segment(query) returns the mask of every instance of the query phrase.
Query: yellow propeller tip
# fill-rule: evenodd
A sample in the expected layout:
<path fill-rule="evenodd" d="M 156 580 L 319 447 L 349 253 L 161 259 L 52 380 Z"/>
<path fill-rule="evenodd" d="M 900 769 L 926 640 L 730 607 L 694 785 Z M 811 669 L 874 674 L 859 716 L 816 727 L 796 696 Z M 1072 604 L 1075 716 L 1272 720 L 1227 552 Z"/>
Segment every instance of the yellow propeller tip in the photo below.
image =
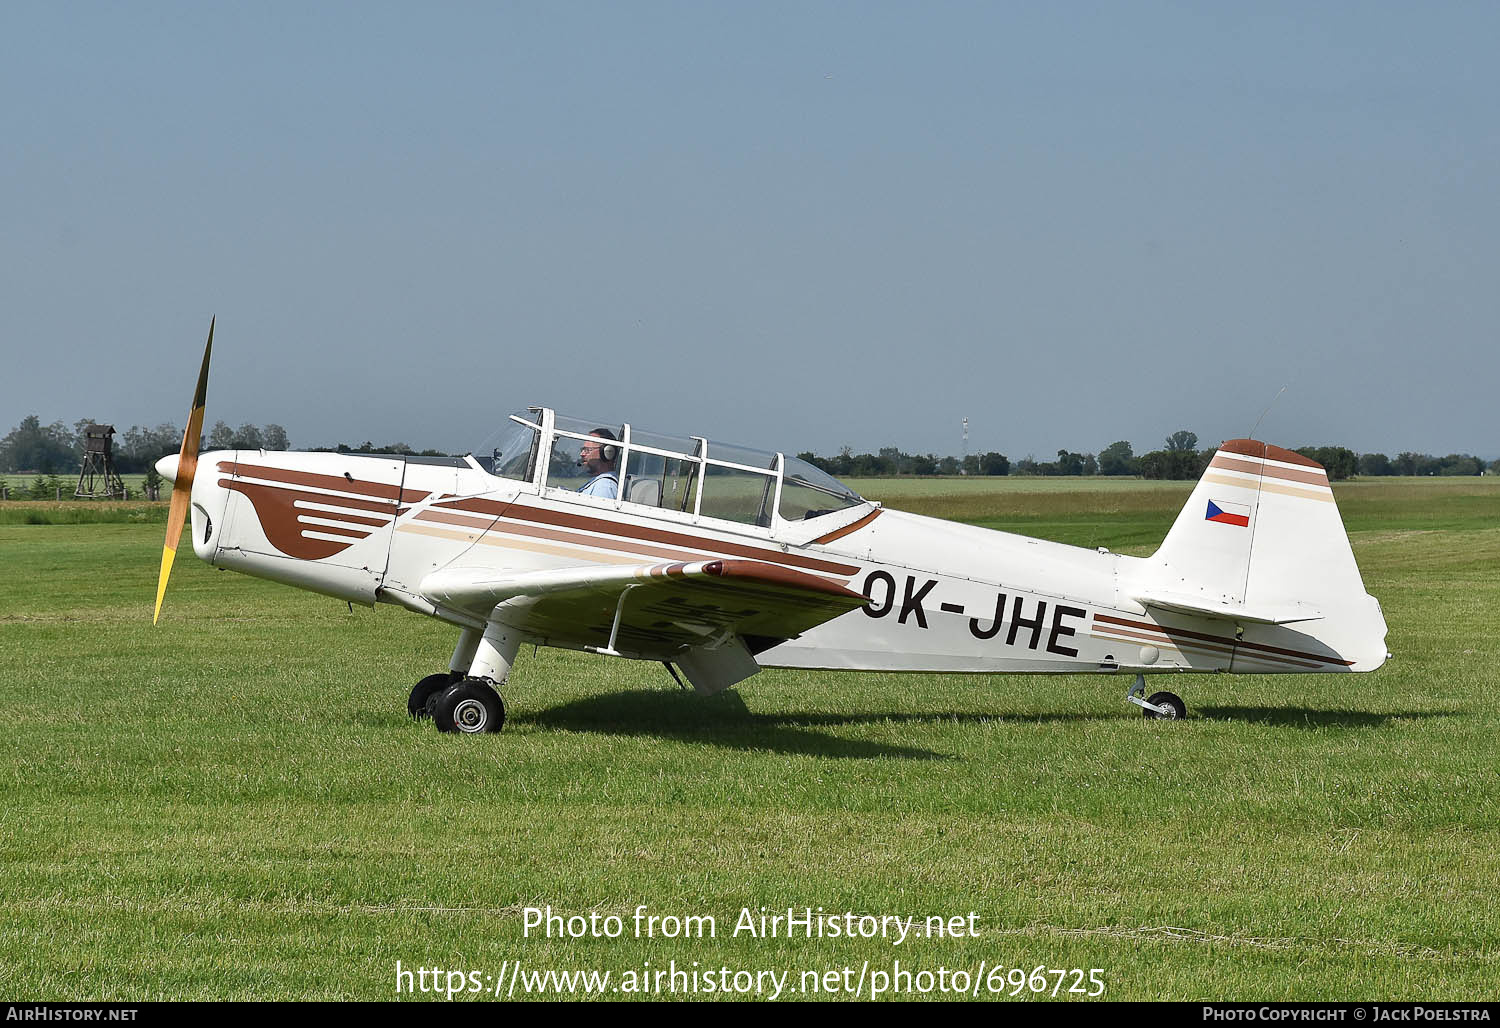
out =
<path fill-rule="evenodd" d="M 175 547 L 168 547 L 164 546 L 159 574 L 159 579 L 153 618 L 153 626 L 158 622 L 165 593 L 171 569 L 175 556 Z"/>

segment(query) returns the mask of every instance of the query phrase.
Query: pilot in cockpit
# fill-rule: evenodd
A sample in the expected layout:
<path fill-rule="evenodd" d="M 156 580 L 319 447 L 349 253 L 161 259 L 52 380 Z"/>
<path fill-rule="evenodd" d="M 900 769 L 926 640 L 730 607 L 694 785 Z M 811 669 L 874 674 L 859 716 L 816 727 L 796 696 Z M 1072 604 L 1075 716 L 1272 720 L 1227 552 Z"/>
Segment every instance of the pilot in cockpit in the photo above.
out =
<path fill-rule="evenodd" d="M 614 500 L 618 495 L 619 487 L 616 465 L 619 455 L 619 446 L 613 445 L 617 438 L 609 428 L 600 428 L 590 431 L 591 439 L 583 442 L 580 453 L 579 462 L 592 477 L 577 491 L 581 494 Z"/>

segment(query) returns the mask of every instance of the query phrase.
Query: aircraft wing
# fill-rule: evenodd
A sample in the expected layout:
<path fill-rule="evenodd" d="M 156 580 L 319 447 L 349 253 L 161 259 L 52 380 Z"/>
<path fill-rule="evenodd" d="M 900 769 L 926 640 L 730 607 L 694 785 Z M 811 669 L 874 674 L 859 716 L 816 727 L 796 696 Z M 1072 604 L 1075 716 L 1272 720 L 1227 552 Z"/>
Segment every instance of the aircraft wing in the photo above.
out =
<path fill-rule="evenodd" d="M 423 580 L 419 589 L 430 602 L 508 625 L 540 643 L 571 646 L 677 663 L 700 692 L 716 692 L 760 670 L 752 655 L 866 604 L 865 596 L 824 578 L 754 560 L 724 559 L 700 562 L 621 566 L 591 566 L 509 574 L 495 569 L 465 568 L 437 570 Z"/>

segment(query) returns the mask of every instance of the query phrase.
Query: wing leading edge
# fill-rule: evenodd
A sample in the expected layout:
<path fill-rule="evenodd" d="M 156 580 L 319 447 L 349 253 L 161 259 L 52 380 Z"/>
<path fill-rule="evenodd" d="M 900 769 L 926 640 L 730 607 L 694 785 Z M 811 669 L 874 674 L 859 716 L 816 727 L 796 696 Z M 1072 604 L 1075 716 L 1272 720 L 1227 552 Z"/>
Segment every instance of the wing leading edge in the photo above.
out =
<path fill-rule="evenodd" d="M 753 560 L 724 559 L 708 561 L 627 566 L 589 566 L 512 574 L 477 568 L 444 569 L 430 574 L 421 582 L 420 591 L 432 603 L 507 625 L 542 644 L 589 649 L 678 663 L 699 692 L 714 693 L 760 670 L 752 655 L 866 604 L 865 596 L 821 577 Z"/>

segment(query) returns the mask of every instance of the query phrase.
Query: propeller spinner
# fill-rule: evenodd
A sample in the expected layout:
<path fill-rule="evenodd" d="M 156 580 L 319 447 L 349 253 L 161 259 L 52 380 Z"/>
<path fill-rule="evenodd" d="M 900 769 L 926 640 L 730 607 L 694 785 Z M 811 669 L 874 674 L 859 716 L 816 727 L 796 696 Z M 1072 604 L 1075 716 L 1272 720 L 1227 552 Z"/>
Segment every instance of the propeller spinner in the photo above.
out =
<path fill-rule="evenodd" d="M 173 481 L 168 523 L 159 574 L 153 623 L 157 623 L 180 536 L 186 520 L 197 461 L 205 409 L 206 391 L 215 319 L 212 318 L 190 414 L 179 453 L 176 457 L 166 456 L 157 465 L 158 471 Z"/>

